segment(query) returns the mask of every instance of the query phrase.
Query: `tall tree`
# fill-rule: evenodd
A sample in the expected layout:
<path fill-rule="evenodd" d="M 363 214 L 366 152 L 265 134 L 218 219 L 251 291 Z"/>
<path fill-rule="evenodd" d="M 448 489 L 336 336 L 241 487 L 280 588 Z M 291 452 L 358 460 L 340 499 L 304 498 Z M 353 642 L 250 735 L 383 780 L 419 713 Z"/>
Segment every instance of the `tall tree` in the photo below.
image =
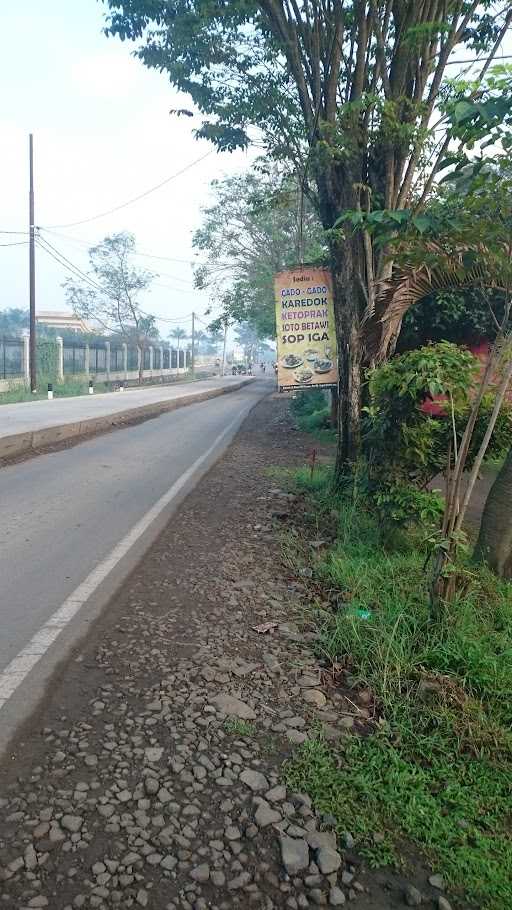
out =
<path fill-rule="evenodd" d="M 19 335 L 29 327 L 29 312 L 20 308 L 8 308 L 0 312 L 0 333 L 7 335 Z"/>
<path fill-rule="evenodd" d="M 481 138 L 494 140 L 496 123 L 511 114 L 488 85 L 451 87 L 444 80 L 450 57 L 467 51 L 487 55 L 480 74 L 482 79 L 512 19 L 510 0 L 244 0 L 106 0 L 111 11 L 106 33 L 141 42 L 136 53 L 146 65 L 166 72 L 174 86 L 190 95 L 205 119 L 198 134 L 212 140 L 221 150 L 248 146 L 252 128 L 270 155 L 293 164 L 306 194 L 314 195 L 329 243 L 340 363 L 340 391 L 338 469 L 358 456 L 363 372 L 366 363 L 365 328 L 374 315 L 376 283 L 389 276 L 392 266 L 383 248 L 376 248 L 364 224 L 365 212 L 398 211 L 411 207 L 421 209 L 453 143 L 459 153 L 469 140 L 467 126 L 481 124 Z M 354 212 L 360 220 L 358 230 L 352 230 L 345 214 Z M 393 346 L 397 333 L 383 340 L 384 347 Z"/>
<path fill-rule="evenodd" d="M 144 353 L 149 338 L 159 337 L 155 323 L 155 317 L 141 309 L 140 296 L 149 290 L 154 275 L 150 272 L 136 267 L 131 261 L 135 250 L 135 236 L 125 231 L 105 237 L 98 245 L 89 248 L 89 268 L 86 279 L 67 279 L 64 286 L 68 303 L 75 313 L 87 319 L 95 321 L 110 333 L 132 341 L 141 349 L 139 373 L 139 382 L 142 382 Z"/>
<path fill-rule="evenodd" d="M 300 206 L 297 182 L 274 168 L 265 173 L 261 171 L 226 177 L 211 184 L 214 203 L 202 209 L 203 223 L 194 236 L 193 245 L 205 257 L 196 270 L 196 285 L 210 290 L 211 302 L 222 307 L 224 317 L 239 323 L 249 322 L 261 338 L 275 337 L 275 313 L 273 279 L 276 272 L 294 264 L 302 253 L 307 262 L 325 259 L 327 252 L 320 223 L 310 204 L 304 206 L 302 226 L 300 222 Z"/>

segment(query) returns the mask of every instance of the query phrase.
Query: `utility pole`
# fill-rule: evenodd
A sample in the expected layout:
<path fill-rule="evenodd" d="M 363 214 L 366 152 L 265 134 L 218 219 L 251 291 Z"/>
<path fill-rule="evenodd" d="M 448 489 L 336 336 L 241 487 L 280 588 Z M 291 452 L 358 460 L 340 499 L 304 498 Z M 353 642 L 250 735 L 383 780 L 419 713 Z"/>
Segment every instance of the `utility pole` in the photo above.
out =
<path fill-rule="evenodd" d="M 34 186 L 33 163 L 33 136 L 31 133 L 29 136 L 29 308 L 30 312 L 29 331 L 29 347 L 30 381 L 31 392 L 35 392 L 37 388 L 36 343 L 35 298 L 35 237 L 34 214 Z"/>
<path fill-rule="evenodd" d="M 222 369 L 221 374 L 223 378 L 225 374 L 226 347 L 228 325 L 227 318 L 224 322 L 224 335 L 223 344 L 222 365 Z"/>
<path fill-rule="evenodd" d="M 195 375 L 195 314 L 196 313 L 192 312 L 192 318 L 191 341 L 191 374 L 193 378 Z"/>

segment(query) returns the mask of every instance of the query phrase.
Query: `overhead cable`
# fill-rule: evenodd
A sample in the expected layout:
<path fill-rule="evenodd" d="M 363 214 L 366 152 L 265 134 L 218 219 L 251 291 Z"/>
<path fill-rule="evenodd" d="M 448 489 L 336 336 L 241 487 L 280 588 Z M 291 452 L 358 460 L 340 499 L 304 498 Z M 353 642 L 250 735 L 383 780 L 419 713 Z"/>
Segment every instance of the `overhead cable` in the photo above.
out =
<path fill-rule="evenodd" d="M 212 149 L 180 170 L 163 181 L 140 194 L 110 209 L 87 218 L 68 223 L 44 226 L 46 229 L 74 227 L 94 221 L 116 212 L 136 202 L 157 191 L 189 170 L 204 160 L 213 153 Z"/>

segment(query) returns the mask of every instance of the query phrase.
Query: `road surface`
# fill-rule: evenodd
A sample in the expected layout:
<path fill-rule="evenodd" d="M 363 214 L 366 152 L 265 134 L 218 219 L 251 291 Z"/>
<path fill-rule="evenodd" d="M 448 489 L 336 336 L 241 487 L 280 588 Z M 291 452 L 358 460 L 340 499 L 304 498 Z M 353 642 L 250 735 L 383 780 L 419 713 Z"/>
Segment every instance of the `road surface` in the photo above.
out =
<path fill-rule="evenodd" d="M 41 400 L 0 406 L 0 438 L 19 433 L 33 432 L 45 428 L 88 419 L 106 416 L 157 402 L 173 400 L 213 389 L 235 385 L 240 381 L 240 377 L 225 377 L 201 381 L 127 389 L 123 392 L 113 392 L 96 395 L 88 395 L 54 399 L 50 401 Z"/>
<path fill-rule="evenodd" d="M 105 604 L 123 577 L 128 573 L 181 500 L 224 449 L 253 405 L 275 387 L 272 382 L 260 380 L 232 393 L 174 411 L 138 425 L 84 441 L 69 449 L 44 455 L 0 469 L 0 497 L 2 504 L 0 535 L 0 741 L 14 728 L 41 694 L 52 670 Z M 57 639 L 52 631 L 58 616 L 64 617 Z"/>

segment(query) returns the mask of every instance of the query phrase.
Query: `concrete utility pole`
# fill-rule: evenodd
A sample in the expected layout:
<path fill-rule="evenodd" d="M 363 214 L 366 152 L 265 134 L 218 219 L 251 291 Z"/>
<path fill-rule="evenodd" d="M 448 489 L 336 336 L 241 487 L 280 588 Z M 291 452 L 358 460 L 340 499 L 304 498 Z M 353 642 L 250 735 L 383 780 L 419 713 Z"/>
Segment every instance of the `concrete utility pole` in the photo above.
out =
<path fill-rule="evenodd" d="M 196 313 L 192 312 L 192 317 L 191 340 L 191 374 L 193 378 L 195 375 L 195 314 Z"/>
<path fill-rule="evenodd" d="M 29 352 L 30 374 L 30 387 L 32 392 L 36 392 L 37 386 L 36 343 L 35 300 L 35 237 L 34 214 L 34 186 L 33 163 L 33 136 L 31 133 L 29 136 L 29 309 L 30 313 L 29 330 Z"/>

